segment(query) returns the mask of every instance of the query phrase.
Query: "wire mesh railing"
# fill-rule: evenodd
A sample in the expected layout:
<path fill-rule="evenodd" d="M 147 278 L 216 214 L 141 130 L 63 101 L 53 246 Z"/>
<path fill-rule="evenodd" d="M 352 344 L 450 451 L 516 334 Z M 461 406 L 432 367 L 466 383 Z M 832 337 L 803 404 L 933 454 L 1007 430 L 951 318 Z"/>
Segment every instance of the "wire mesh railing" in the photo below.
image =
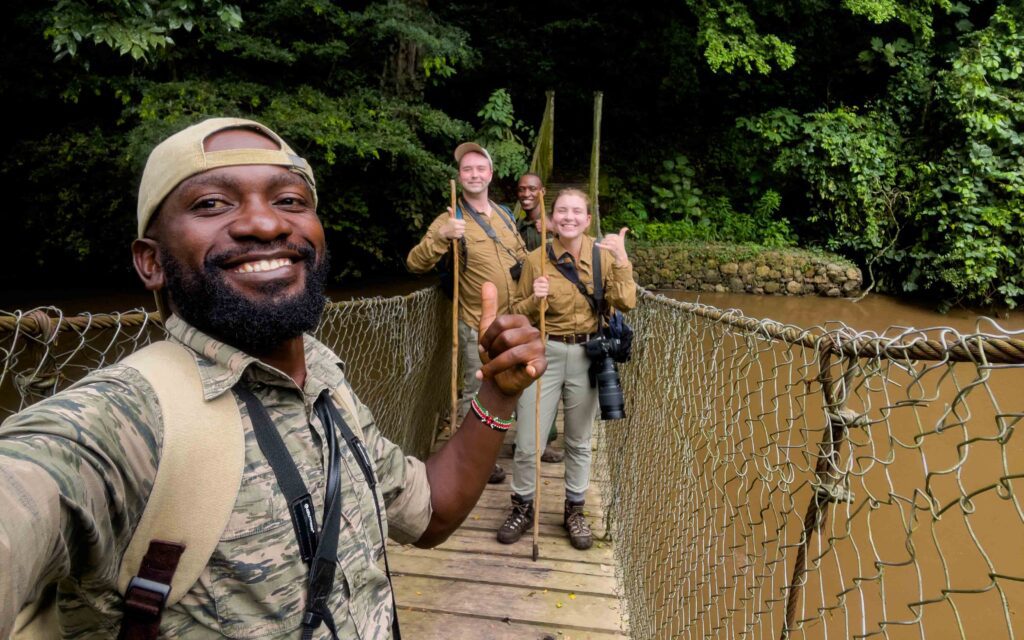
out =
<path fill-rule="evenodd" d="M 837 323 L 809 330 L 646 294 L 631 316 L 637 335 L 633 361 L 622 369 L 628 419 L 603 427 L 598 465 L 609 481 L 611 529 L 633 638 L 1019 638 L 1024 610 L 1024 441 L 1012 437 L 1023 411 L 1019 389 L 1024 388 L 1024 341 L 1015 335 L 961 334 L 950 329 L 858 332 Z"/>
<path fill-rule="evenodd" d="M 347 374 L 360 400 L 370 407 L 383 433 L 412 455 L 427 456 L 441 414 L 446 410 L 450 372 L 450 325 L 445 308 L 451 304 L 434 287 L 405 296 L 386 298 L 367 298 L 329 304 L 315 335 L 345 360 Z M 55 307 L 45 307 L 26 312 L 0 312 L 0 419 L 73 383 L 95 368 L 111 364 L 152 341 L 163 338 L 163 329 L 155 315 L 141 310 L 124 313 L 65 316 Z"/>
<path fill-rule="evenodd" d="M 1021 419 L 1024 382 L 1024 334 L 1008 333 L 994 325 L 971 335 L 947 329 L 858 332 L 837 322 L 808 330 L 644 293 L 630 318 L 637 333 L 633 361 L 621 370 L 629 417 L 596 430 L 595 477 L 608 480 L 604 495 L 631 635 L 636 638 L 1020 638 L 1024 605 L 1024 441 L 1013 436 Z M 449 304 L 433 288 L 404 297 L 368 299 L 330 305 L 317 335 L 343 358 L 358 396 L 374 410 L 383 432 L 412 454 L 425 455 L 449 397 Z M 159 325 L 144 313 L 62 317 L 54 308 L 0 315 L 0 415 L 7 415 L 162 335 Z"/>

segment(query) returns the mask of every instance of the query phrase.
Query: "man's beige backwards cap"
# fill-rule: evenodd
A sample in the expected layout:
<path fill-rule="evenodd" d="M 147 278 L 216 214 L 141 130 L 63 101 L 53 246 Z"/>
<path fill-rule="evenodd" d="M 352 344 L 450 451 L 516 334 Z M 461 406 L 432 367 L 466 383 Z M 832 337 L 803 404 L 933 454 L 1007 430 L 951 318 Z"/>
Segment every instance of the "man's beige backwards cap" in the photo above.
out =
<path fill-rule="evenodd" d="M 311 167 L 306 160 L 298 156 L 281 137 L 265 126 L 254 121 L 235 118 L 212 118 L 189 127 L 169 137 L 154 148 L 149 157 L 140 184 L 138 200 L 138 237 L 142 238 L 149 223 L 163 201 L 177 185 L 192 176 L 215 168 L 244 165 L 272 165 L 283 166 L 300 175 L 306 180 L 311 190 L 315 207 L 317 199 L 315 181 Z M 204 150 L 204 142 L 209 136 L 222 130 L 235 128 L 252 129 L 265 135 L 279 145 L 279 150 L 259 149 L 234 149 L 208 152 Z"/>

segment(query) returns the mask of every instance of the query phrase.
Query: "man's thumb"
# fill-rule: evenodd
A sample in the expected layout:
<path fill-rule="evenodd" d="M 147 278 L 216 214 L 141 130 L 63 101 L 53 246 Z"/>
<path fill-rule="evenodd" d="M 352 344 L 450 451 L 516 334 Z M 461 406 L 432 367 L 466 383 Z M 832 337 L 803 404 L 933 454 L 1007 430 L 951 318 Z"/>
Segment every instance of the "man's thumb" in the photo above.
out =
<path fill-rule="evenodd" d="M 479 334 L 483 335 L 495 319 L 497 314 L 497 290 L 494 284 L 490 282 L 485 282 L 481 288 L 481 300 L 482 298 Z"/>

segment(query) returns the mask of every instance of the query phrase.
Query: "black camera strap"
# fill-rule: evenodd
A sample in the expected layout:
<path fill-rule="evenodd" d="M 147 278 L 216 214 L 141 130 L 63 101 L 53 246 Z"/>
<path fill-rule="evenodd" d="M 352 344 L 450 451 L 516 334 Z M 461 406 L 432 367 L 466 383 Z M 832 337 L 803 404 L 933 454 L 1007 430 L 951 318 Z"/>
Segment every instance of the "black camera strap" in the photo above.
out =
<path fill-rule="evenodd" d="M 600 250 L 595 241 L 593 248 L 592 256 L 594 281 L 593 285 L 594 291 L 590 292 L 581 280 L 575 264 L 570 255 L 569 260 L 560 260 L 555 257 L 552 243 L 547 243 L 547 253 L 550 260 L 557 270 L 578 289 L 590 305 L 592 310 L 598 317 L 599 329 L 601 322 L 601 315 L 600 311 L 603 307 L 603 285 L 601 279 Z"/>
<path fill-rule="evenodd" d="M 595 303 L 595 312 L 598 317 L 598 321 L 599 329 L 606 309 L 604 297 L 600 250 L 595 240 L 592 246 L 592 268 L 594 280 L 593 287 L 593 296 Z"/>
<path fill-rule="evenodd" d="M 309 566 L 306 604 L 302 624 L 302 640 L 310 640 L 322 621 L 326 625 L 334 640 L 338 640 L 336 626 L 328 605 L 336 574 L 341 512 L 341 453 L 334 427 L 338 426 L 365 476 L 374 499 L 383 546 L 384 540 L 380 509 L 375 492 L 376 481 L 365 449 L 342 418 L 326 390 L 318 398 L 314 407 L 323 425 L 328 445 L 329 460 L 322 527 L 318 536 L 312 499 L 284 442 L 264 406 L 245 385 L 236 385 L 235 392 L 244 402 L 253 425 L 258 445 L 266 457 L 285 496 L 303 562 Z M 401 638 L 392 588 L 393 614 L 393 637 L 397 640 Z M 387 574 L 390 587 L 390 570 Z"/>
<path fill-rule="evenodd" d="M 344 420 L 334 403 L 330 401 L 327 390 L 322 393 L 321 398 L 328 396 L 325 402 L 318 404 L 317 411 L 321 412 L 326 407 L 326 415 L 320 412 L 321 419 L 326 424 L 336 424 L 354 456 L 367 482 L 370 493 L 374 501 L 381 541 L 381 551 L 384 557 L 385 569 L 391 593 L 393 614 L 392 629 L 392 640 L 401 640 L 401 634 L 399 624 L 397 607 L 386 548 L 386 538 L 383 530 L 382 515 L 382 510 L 378 500 L 376 488 L 377 482 L 370 457 L 363 443 L 358 438 Z"/>
<path fill-rule="evenodd" d="M 465 208 L 465 210 L 484 231 L 489 238 L 508 253 L 518 263 L 519 259 L 514 252 L 504 245 L 498 237 L 490 223 L 465 200 L 461 198 L 458 208 Z M 512 233 L 519 243 L 524 252 L 527 251 L 518 230 L 511 218 L 511 214 L 506 212 L 500 205 L 494 204 L 497 216 L 502 219 L 506 226 Z"/>

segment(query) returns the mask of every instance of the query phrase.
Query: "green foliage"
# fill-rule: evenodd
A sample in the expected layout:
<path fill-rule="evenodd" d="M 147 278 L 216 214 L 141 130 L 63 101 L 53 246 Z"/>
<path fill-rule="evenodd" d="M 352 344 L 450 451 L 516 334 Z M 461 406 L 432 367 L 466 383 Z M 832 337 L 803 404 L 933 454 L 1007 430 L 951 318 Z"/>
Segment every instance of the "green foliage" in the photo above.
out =
<path fill-rule="evenodd" d="M 524 140 L 529 141 L 534 137 L 533 131 L 522 121 L 515 118 L 511 96 L 506 89 L 496 89 L 482 108 L 476 115 L 481 118 L 481 125 L 477 133 L 476 140 L 488 150 L 494 163 L 494 175 L 499 178 L 516 178 L 527 171 L 530 150 Z"/>
<path fill-rule="evenodd" d="M 952 57 L 949 66 L 937 72 L 936 96 L 944 115 L 949 117 L 949 133 L 956 136 L 937 158 L 923 158 L 920 166 L 922 194 L 916 222 L 922 227 L 922 240 L 907 249 L 918 267 L 907 276 L 907 288 L 947 289 L 958 300 L 996 302 L 1013 306 L 1024 299 L 1024 258 L 1019 251 L 1024 244 L 1024 127 L 1024 27 L 1020 7 L 1015 11 L 1006 6 L 998 8 L 988 27 L 963 36 L 960 49 Z"/>
<path fill-rule="evenodd" d="M 403 255 L 443 205 L 452 145 L 476 135 L 493 151 L 499 176 L 507 182 L 524 169 L 532 135 L 517 118 L 539 122 L 546 88 L 557 90 L 555 180 L 585 174 L 591 139 L 590 103 L 594 89 L 605 90 L 601 175 L 612 177 L 600 203 L 607 228 L 629 225 L 642 240 L 747 241 L 832 248 L 856 260 L 884 290 L 919 295 L 947 304 L 1019 304 L 1024 298 L 1024 187 L 1023 4 L 990 0 L 793 0 L 655 0 L 649 3 L 566 0 L 553 20 L 508 3 L 425 3 L 418 0 L 375 0 L 356 4 L 325 0 L 61 0 L 12 5 L 0 61 L 0 92 L 19 130 L 4 140 L 9 161 L 0 170 L 12 198 L 16 262 L 47 266 L 61 277 L 112 272 L 131 237 L 134 191 L 148 148 L 164 134 L 209 115 L 230 114 L 259 118 L 283 132 L 314 165 L 321 187 L 321 208 L 339 271 L 354 274 L 370 262 L 399 269 Z"/>
<path fill-rule="evenodd" d="M 886 95 L 860 108 L 838 107 L 799 115 L 791 109 L 775 109 L 753 118 L 738 119 L 737 126 L 758 136 L 774 154 L 773 168 L 781 180 L 805 187 L 810 214 L 807 219 L 818 231 L 808 235 L 828 246 L 880 266 L 882 286 L 906 292 L 924 290 L 943 296 L 945 305 L 961 303 L 995 303 L 1014 306 L 1024 299 L 1024 257 L 1019 253 L 1024 239 L 1024 87 L 1024 34 L 1020 30 L 1020 17 L 1007 7 L 998 8 L 987 27 L 960 36 L 950 56 L 929 56 L 921 44 L 873 42 L 871 54 L 860 56 L 864 63 L 879 59 L 896 69 Z"/>
<path fill-rule="evenodd" d="M 237 29 L 243 24 L 238 6 L 221 0 L 101 0 L 97 2 L 86 2 L 82 0 L 60 0 L 49 13 L 50 25 L 44 33 L 51 41 L 57 60 L 77 54 L 80 44 L 84 42 L 104 46 L 122 55 L 130 55 L 134 60 L 146 59 L 156 51 L 174 44 L 171 33 L 178 30 L 191 31 L 196 27 L 206 30 Z"/>
<path fill-rule="evenodd" d="M 414 43 L 419 70 L 423 77 L 435 86 L 452 77 L 461 68 L 477 63 L 476 53 L 469 45 L 469 34 L 464 30 L 441 24 L 427 8 L 426 3 L 410 2 L 399 0 L 388 1 L 370 4 L 360 16 L 359 24 L 368 26 L 373 32 L 376 43 L 386 47 L 394 47 L 395 43 Z"/>
<path fill-rule="evenodd" d="M 809 186 L 808 198 L 812 204 L 811 223 L 824 223 L 836 233 L 826 244 L 833 249 L 851 248 L 866 251 L 883 247 L 894 225 L 893 210 L 902 184 L 907 177 L 902 160 L 900 135 L 893 122 L 882 113 L 874 112 L 864 115 L 843 107 L 833 110 L 812 113 L 799 120 L 791 110 L 774 110 L 759 118 L 744 119 L 737 125 L 762 136 L 765 141 L 779 149 L 774 168 L 782 174 L 799 175 Z"/>
<path fill-rule="evenodd" d="M 230 4 L 215 1 L 107 2 L 98 10 L 93 3 L 65 2 L 39 16 L 55 46 L 72 57 L 55 62 L 56 70 L 69 70 L 68 82 L 40 98 L 40 104 L 53 104 L 56 92 L 75 104 L 73 116 L 54 119 L 64 125 L 18 141 L 19 162 L 0 169 L 5 181 L 29 185 L 25 193 L 45 194 L 24 205 L 44 209 L 23 223 L 21 233 L 35 239 L 36 259 L 53 269 L 72 263 L 110 271 L 110 255 L 123 255 L 132 234 L 135 186 L 150 148 L 165 135 L 207 117 L 222 115 L 256 118 L 274 128 L 311 162 L 319 182 L 319 213 L 328 231 L 337 273 L 360 274 L 366 263 L 397 265 L 427 221 L 442 209 L 454 143 L 472 136 L 469 125 L 409 94 L 391 90 L 395 56 L 414 63 L 409 74 L 439 80 L 473 61 L 466 31 L 439 23 L 424 6 L 410 7 L 398 2 L 371 4 L 363 11 L 350 11 L 329 0 Z M 123 33 L 135 46 L 124 56 Z M 69 43 L 96 42 L 87 50 Z M 98 222 L 84 227 L 82 218 Z M 378 53 L 392 50 L 391 59 Z"/>
<path fill-rule="evenodd" d="M 959 12 L 966 12 L 966 5 L 945 0 L 844 0 L 842 4 L 854 14 L 863 16 L 877 24 L 885 23 L 894 20 L 903 23 L 910 27 L 916 36 L 927 42 L 934 34 L 933 28 L 934 10 L 939 9 L 947 13 L 955 10 Z"/>
<path fill-rule="evenodd" d="M 12 160 L 2 172 L 19 174 L 27 185 L 45 185 L 49 188 L 32 188 L 33 206 L 31 215 L 22 216 L 25 230 L 20 234 L 20 242 L 29 239 L 36 245 L 39 266 L 46 266 L 43 261 L 52 256 L 68 255 L 75 261 L 86 260 L 98 251 L 118 250 L 104 255 L 122 256 L 120 272 L 129 268 L 126 237 L 132 237 L 134 195 L 130 189 L 120 188 L 117 179 L 125 168 L 124 157 L 114 143 L 98 128 L 78 132 L 58 131 L 32 141 L 31 147 L 18 145 Z M 68 166 L 73 166 L 81 178 L 67 175 Z M 84 188 L 82 177 L 91 182 L 91 188 Z M 50 162 L 40 162 L 39 158 L 49 158 Z"/>
<path fill-rule="evenodd" d="M 612 180 L 613 200 L 616 204 L 612 212 L 604 217 L 604 226 L 611 230 L 627 225 L 636 239 L 652 243 L 698 241 L 752 242 L 769 246 L 790 246 L 796 239 L 787 221 L 777 216 L 781 200 L 780 194 L 771 190 L 764 192 L 753 204 L 750 213 L 737 212 L 728 198 L 723 194 L 707 195 L 698 185 L 697 172 L 686 156 L 678 155 L 662 163 L 663 170 L 650 185 L 647 197 L 637 197 L 635 189 L 643 189 L 642 182 L 636 179 L 625 183 L 620 180 Z"/>
<path fill-rule="evenodd" d="M 704 48 L 704 56 L 712 70 L 731 73 L 737 70 L 767 74 L 771 72 L 773 63 L 781 69 L 793 67 L 795 47 L 774 35 L 759 33 L 746 3 L 734 0 L 687 0 L 698 19 L 698 41 Z"/>

